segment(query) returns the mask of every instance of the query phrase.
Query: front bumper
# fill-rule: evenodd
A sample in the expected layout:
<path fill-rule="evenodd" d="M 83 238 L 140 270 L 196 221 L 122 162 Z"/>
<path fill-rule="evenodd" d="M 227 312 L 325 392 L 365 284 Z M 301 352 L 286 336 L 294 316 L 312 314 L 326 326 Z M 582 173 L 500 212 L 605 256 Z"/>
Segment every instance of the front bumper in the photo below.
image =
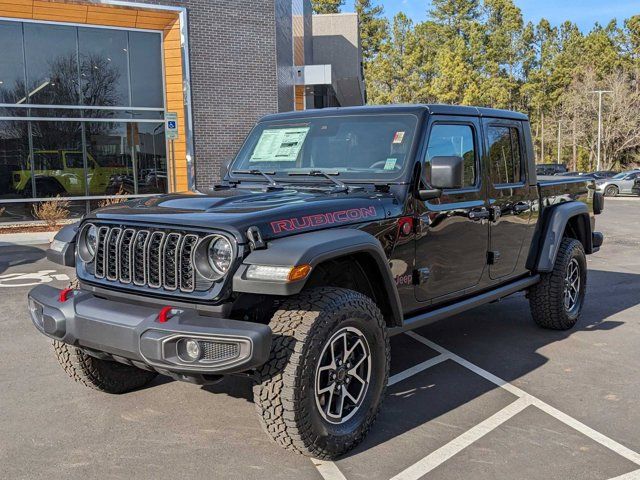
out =
<path fill-rule="evenodd" d="M 268 360 L 271 344 L 271 329 L 266 325 L 207 316 L 193 309 L 179 308 L 172 310 L 170 317 L 162 324 L 159 320 L 160 309 L 101 298 L 83 290 L 74 290 L 65 302 L 60 299 L 61 290 L 45 285 L 39 285 L 29 292 L 29 309 L 33 323 L 40 332 L 59 341 L 85 349 L 88 353 L 101 358 L 106 357 L 143 368 L 151 369 L 178 379 L 202 383 L 209 376 L 243 372 L 259 366 Z M 186 359 L 183 346 L 189 338 L 198 341 L 203 353 L 198 360 Z"/>

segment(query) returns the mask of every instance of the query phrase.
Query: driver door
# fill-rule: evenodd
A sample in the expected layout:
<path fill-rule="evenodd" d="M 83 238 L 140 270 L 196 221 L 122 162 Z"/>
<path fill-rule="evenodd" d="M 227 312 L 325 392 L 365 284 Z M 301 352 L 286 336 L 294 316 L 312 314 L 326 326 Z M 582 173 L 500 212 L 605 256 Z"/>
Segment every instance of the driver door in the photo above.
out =
<path fill-rule="evenodd" d="M 415 288 L 416 299 L 421 302 L 440 303 L 478 285 L 486 265 L 488 246 L 489 227 L 487 201 L 480 160 L 482 156 L 481 128 L 479 120 L 473 117 L 457 117 L 435 116 L 427 134 L 427 148 L 422 152 L 425 181 L 429 183 L 430 159 L 436 156 L 458 156 L 464 159 L 464 183 L 462 189 L 444 190 L 440 198 L 426 201 L 417 200 L 418 226 L 416 241 L 416 271 L 419 283 Z"/>

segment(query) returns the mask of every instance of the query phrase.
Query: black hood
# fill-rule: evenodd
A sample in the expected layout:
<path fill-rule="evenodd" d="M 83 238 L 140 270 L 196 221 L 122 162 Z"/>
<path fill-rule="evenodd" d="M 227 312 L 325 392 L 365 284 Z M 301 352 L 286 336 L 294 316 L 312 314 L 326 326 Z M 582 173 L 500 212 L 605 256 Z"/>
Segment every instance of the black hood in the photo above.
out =
<path fill-rule="evenodd" d="M 163 195 L 149 198 L 132 200 L 100 209 L 92 213 L 88 218 L 136 224 L 152 224 L 163 226 L 227 230 L 241 242 L 245 242 L 245 233 L 248 227 L 257 226 L 265 239 L 331 227 L 381 220 L 398 212 L 401 207 L 393 194 L 376 191 L 372 188 L 332 194 L 329 190 L 314 190 L 290 188 L 272 191 L 252 190 L 241 188 L 230 188 L 206 194 L 192 193 Z"/>

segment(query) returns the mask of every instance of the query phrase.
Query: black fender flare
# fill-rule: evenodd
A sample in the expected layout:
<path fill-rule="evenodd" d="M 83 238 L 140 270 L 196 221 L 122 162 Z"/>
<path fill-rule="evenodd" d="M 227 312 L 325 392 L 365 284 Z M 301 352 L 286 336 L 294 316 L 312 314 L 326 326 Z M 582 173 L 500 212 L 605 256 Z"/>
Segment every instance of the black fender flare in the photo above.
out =
<path fill-rule="evenodd" d="M 73 224 L 67 225 L 60 229 L 55 236 L 54 240 L 47 250 L 46 255 L 47 259 L 52 262 L 61 265 L 71 267 L 75 267 L 75 255 L 76 237 L 78 233 L 80 222 L 78 222 Z"/>
<path fill-rule="evenodd" d="M 304 287 L 309 277 L 293 282 L 281 282 L 246 279 L 246 271 L 250 265 L 291 266 L 307 264 L 313 268 L 325 261 L 357 253 L 367 253 L 375 262 L 387 295 L 394 325 L 401 325 L 403 317 L 399 295 L 386 255 L 379 241 L 369 233 L 355 229 L 331 229 L 322 231 L 306 233 L 273 240 L 269 242 L 266 249 L 255 250 L 247 256 L 233 277 L 233 292 L 287 296 L 298 294 Z"/>
<path fill-rule="evenodd" d="M 554 265 L 566 226 L 572 218 L 578 217 L 580 227 L 582 230 L 582 240 L 586 254 L 592 253 L 592 232 L 588 205 L 578 201 L 572 201 L 549 207 L 548 206 L 541 219 L 542 223 L 541 234 L 536 242 L 534 242 L 534 251 L 536 254 L 536 259 L 533 270 L 537 272 L 549 272 L 553 270 Z"/>

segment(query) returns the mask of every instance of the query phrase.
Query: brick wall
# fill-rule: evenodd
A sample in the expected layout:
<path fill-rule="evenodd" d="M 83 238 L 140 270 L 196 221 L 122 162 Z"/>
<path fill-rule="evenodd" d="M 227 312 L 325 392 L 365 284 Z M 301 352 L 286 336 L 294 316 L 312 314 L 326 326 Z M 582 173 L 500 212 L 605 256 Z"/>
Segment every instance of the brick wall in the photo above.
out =
<path fill-rule="evenodd" d="M 220 166 L 235 155 L 249 129 L 263 115 L 278 111 L 278 78 L 276 66 L 276 28 L 274 0 L 190 0 L 180 1 L 158 0 L 142 0 L 144 3 L 183 6 L 188 8 L 192 106 L 194 125 L 196 187 L 204 191 L 211 187 L 219 177 Z"/>

